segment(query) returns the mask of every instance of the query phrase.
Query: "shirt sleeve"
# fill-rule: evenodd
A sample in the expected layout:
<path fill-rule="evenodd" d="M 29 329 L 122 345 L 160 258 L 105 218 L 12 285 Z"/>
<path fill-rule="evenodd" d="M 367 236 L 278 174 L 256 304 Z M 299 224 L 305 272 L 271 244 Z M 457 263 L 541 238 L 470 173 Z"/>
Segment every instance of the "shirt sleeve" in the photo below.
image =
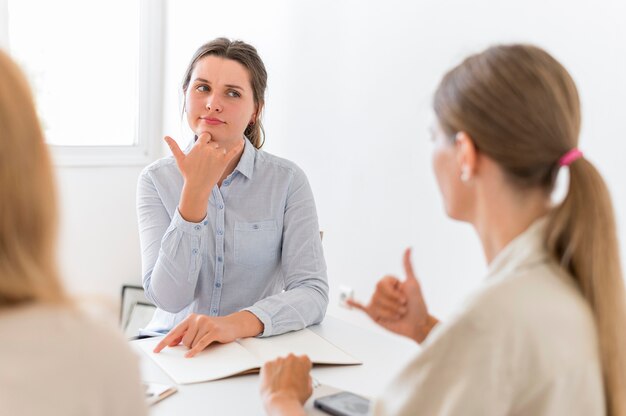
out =
<path fill-rule="evenodd" d="M 261 300 L 246 309 L 256 315 L 264 325 L 263 337 L 281 334 L 290 331 L 298 330 L 322 321 L 328 304 L 328 285 L 326 267 L 313 193 L 306 177 L 300 169 L 294 171 L 287 195 L 283 226 L 281 267 L 284 280 L 284 292 Z"/>
<path fill-rule="evenodd" d="M 149 170 L 145 170 L 139 178 L 137 193 L 137 208 L 142 260 L 142 282 L 147 297 L 162 310 L 175 314 L 190 304 L 193 300 L 202 260 L 200 249 L 205 245 L 207 218 L 198 223 L 192 223 L 183 219 L 176 207 L 170 215 L 160 197 Z"/>
<path fill-rule="evenodd" d="M 413 360 L 398 374 L 379 399 L 373 403 L 373 415 L 413 415 L 417 414 L 432 415 L 479 415 L 484 416 L 508 414 L 510 401 L 510 377 L 507 377 L 506 360 L 501 359 L 506 352 L 506 344 L 499 335 L 478 323 L 463 318 L 450 325 L 443 324 L 437 327 L 424 343 L 423 348 Z"/>

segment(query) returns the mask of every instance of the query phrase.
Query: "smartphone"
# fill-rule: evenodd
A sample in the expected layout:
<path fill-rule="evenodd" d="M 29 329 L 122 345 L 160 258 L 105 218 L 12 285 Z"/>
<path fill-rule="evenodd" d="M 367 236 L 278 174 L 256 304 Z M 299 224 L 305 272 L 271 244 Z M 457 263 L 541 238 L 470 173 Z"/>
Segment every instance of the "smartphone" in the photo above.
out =
<path fill-rule="evenodd" d="M 318 398 L 314 400 L 314 407 L 315 407 L 331 415 L 338 416 L 361 416 L 368 415 L 370 404 L 369 400 L 361 396 L 348 392 L 341 392 L 338 393 Z"/>

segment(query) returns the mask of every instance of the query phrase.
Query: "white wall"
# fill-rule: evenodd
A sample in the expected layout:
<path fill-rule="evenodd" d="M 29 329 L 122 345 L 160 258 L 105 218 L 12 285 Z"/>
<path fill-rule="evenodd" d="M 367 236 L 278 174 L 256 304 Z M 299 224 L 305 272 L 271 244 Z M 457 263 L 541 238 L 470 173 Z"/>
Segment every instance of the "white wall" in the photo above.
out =
<path fill-rule="evenodd" d="M 240 38 L 256 45 L 270 73 L 265 120 L 267 138 L 265 150 L 297 162 L 307 173 L 316 197 L 332 293 L 331 312 L 362 323 L 357 314 L 336 307 L 337 286 L 344 283 L 355 288 L 359 298 L 367 300 L 376 281 L 385 273 L 400 273 L 402 248 L 412 245 L 414 262 L 433 312 L 445 318 L 481 279 L 486 267 L 477 241 L 470 227 L 446 219 L 430 167 L 431 146 L 428 135 L 431 96 L 442 73 L 466 55 L 498 42 L 532 42 L 544 47 L 564 63 L 578 83 L 583 105 L 582 151 L 603 171 L 613 193 L 622 239 L 626 236 L 626 190 L 618 181 L 626 175 L 626 165 L 619 160 L 626 151 L 620 121 L 626 116 L 622 97 L 626 96 L 626 27 L 622 24 L 626 11 L 626 3 L 617 0 L 589 1 L 542 0 L 510 1 L 346 1 L 335 0 L 301 1 L 247 1 L 209 2 L 201 0 L 169 1 L 166 20 L 164 133 L 183 139 L 178 90 L 185 66 L 198 45 L 217 36 Z M 69 282 L 73 288 L 116 294 L 122 281 L 139 281 L 140 267 L 134 208 L 134 185 L 139 168 L 79 169 L 60 169 L 64 208 L 63 261 Z"/>
<path fill-rule="evenodd" d="M 126 283 L 141 284 L 141 274 L 140 253 L 135 208 L 136 180 L 142 168 L 137 166 L 130 167 L 109 167 L 87 168 L 75 167 L 57 168 L 57 174 L 61 204 L 60 261 L 64 278 L 72 293 L 91 298 L 95 296 L 105 302 L 107 307 L 113 306 L 118 300 L 122 284 Z"/>

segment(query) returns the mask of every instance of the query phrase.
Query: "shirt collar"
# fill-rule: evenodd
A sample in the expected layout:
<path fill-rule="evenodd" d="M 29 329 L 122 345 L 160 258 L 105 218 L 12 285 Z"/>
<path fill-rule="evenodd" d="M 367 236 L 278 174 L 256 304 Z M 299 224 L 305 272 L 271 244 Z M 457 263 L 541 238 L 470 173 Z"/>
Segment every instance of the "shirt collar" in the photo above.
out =
<path fill-rule="evenodd" d="M 244 137 L 245 144 L 243 152 L 235 171 L 238 171 L 242 174 L 248 179 L 252 179 L 253 174 L 254 166 L 257 150 L 248 139 Z"/>
<path fill-rule="evenodd" d="M 545 245 L 545 233 L 547 225 L 547 217 L 542 217 L 533 222 L 526 230 L 516 237 L 499 252 L 488 267 L 487 280 L 499 275 L 502 276 L 529 265 L 548 260 L 549 255 Z"/>

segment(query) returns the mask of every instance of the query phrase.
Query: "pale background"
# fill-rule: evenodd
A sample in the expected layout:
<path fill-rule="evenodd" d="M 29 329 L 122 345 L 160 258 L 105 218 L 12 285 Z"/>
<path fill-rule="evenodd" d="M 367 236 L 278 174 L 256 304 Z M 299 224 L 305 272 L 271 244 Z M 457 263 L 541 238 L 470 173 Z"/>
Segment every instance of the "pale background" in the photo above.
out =
<path fill-rule="evenodd" d="M 427 129 L 432 122 L 431 97 L 442 74 L 468 54 L 495 43 L 530 42 L 549 50 L 569 69 L 579 87 L 583 106 L 582 149 L 604 174 L 613 194 L 622 242 L 625 236 L 626 190 L 619 179 L 626 177 L 624 132 L 626 85 L 626 2 L 619 0 L 585 1 L 548 0 L 504 1 L 358 1 L 327 0 L 309 1 L 168 1 L 166 6 L 162 132 L 185 142 L 187 138 L 180 115 L 179 85 L 186 65 L 197 47 L 218 35 L 242 39 L 256 46 L 269 72 L 265 124 L 267 135 L 265 150 L 298 163 L 307 174 L 316 198 L 331 288 L 329 312 L 364 326 L 368 322 L 354 312 L 338 307 L 338 285 L 353 286 L 359 299 L 368 299 L 378 279 L 387 273 L 401 273 L 401 257 L 404 247 L 414 247 L 413 259 L 432 312 L 444 319 L 482 279 L 486 268 L 477 238 L 469 226 L 446 219 L 430 166 L 431 145 Z M 73 293 L 117 299 L 122 283 L 140 284 L 140 258 L 135 209 L 135 187 L 141 166 L 99 168 L 58 167 L 62 206 L 61 263 L 67 284 Z"/>

